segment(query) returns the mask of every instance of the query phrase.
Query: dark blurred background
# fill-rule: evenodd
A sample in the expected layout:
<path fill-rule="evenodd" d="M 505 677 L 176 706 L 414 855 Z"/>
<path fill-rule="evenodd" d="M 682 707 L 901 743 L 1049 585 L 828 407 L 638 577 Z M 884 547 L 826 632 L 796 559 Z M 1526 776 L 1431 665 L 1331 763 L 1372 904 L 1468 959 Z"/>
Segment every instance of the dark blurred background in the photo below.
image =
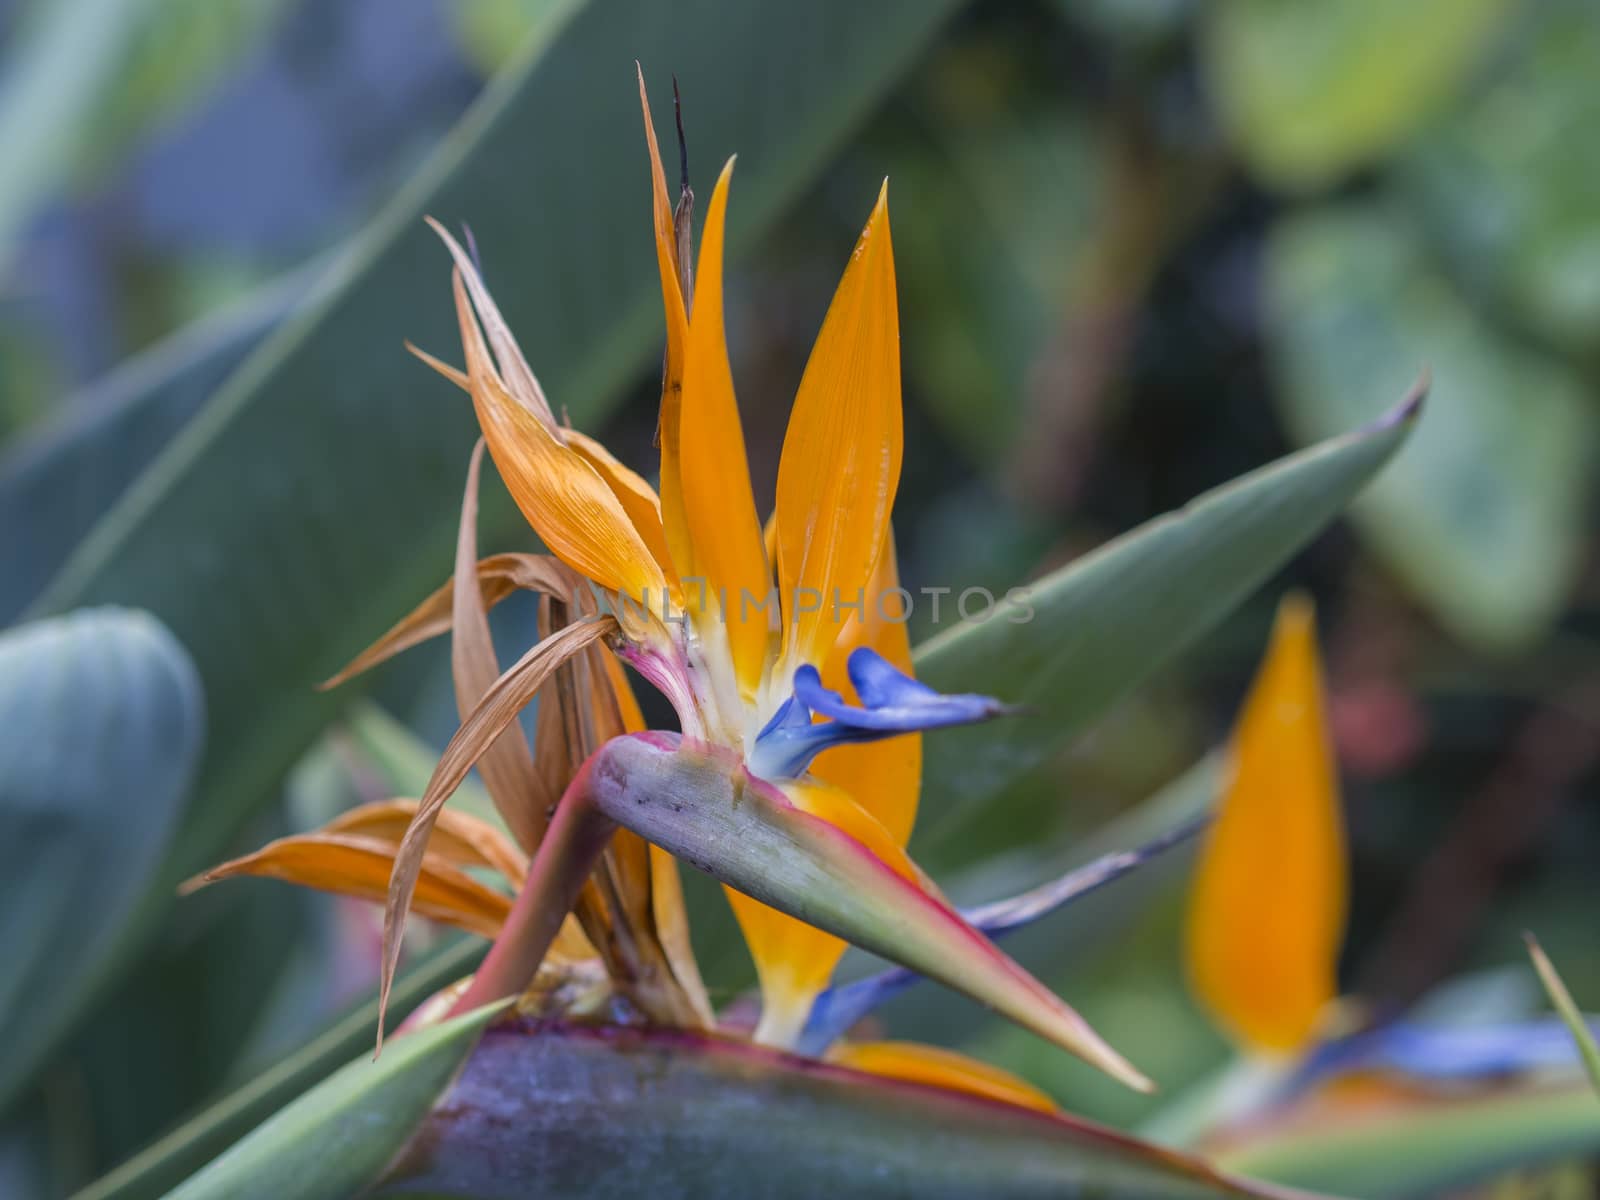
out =
<path fill-rule="evenodd" d="M 1190 4 L 1180 0 L 994 0 L 961 8 L 918 53 L 818 174 L 732 264 L 729 335 L 759 496 L 770 495 L 790 395 L 877 178 L 890 176 L 906 385 L 906 470 L 897 512 L 903 572 L 911 583 L 1008 588 L 1271 458 L 1374 417 L 1429 368 L 1435 396 L 1414 444 L 1345 521 L 1223 627 L 1037 778 L 950 841 L 1014 856 L 1083 838 L 1169 782 L 1224 738 L 1282 590 L 1303 585 L 1318 601 L 1356 865 L 1346 986 L 1380 1008 L 1406 1006 L 1447 979 L 1521 961 L 1520 929 L 1536 928 L 1579 998 L 1600 998 L 1596 871 L 1600 856 L 1600 583 L 1594 467 L 1600 432 L 1600 10 L 1589 0 Z M 290 302 L 408 178 L 528 36 L 572 6 L 555 0 L 147 0 L 140 4 L 8 1 L 0 13 L 0 470 L 19 470 L 73 413 L 117 406 L 116 366 L 263 303 Z M 374 961 L 372 917 L 354 906 L 251 883 L 215 938 L 196 922 L 48 1072 L 21 1119 L 46 1125 L 48 1152 L 15 1176 L 81 1183 L 365 993 Z M 1174 945 L 1182 889 L 1108 908 L 1120 936 L 1067 935 L 1043 962 L 1086 1015 L 1163 1081 L 1200 1076 L 1223 1046 L 1185 999 Z M 385 785 L 372 725 L 327 736 L 240 844 L 301 825 Z M 969 1014 L 921 1020 L 1054 1086 L 1072 1106 L 1126 1122 L 1141 1105 Z M 424 652 L 383 679 L 378 701 L 426 742 L 441 744 L 455 720 L 441 658 Z M 621 458 L 649 465 L 657 383 L 646 370 L 599 429 Z M 708 903 L 703 932 L 714 988 L 731 996 L 751 974 Z M 697 147 L 697 81 L 682 80 L 693 182 L 706 194 L 719 162 Z M 61 561 L 0 545 L 4 569 L 43 585 Z M 535 174 L 522 203 L 536 224 L 545 192 L 585 193 L 589 180 Z M 623 251 L 648 256 L 642 169 L 632 228 L 616 231 Z M 631 49 L 584 87 L 631 91 Z M 490 243 L 481 247 L 491 284 L 524 268 Z M 503 645 L 528 634 L 530 609 L 507 606 Z M 441 402 L 418 367 L 418 399 L 396 394 L 393 408 Z M 1004 865 L 971 886 L 992 895 L 1004 887 Z M 660 120 L 668 78 L 652 77 Z"/>

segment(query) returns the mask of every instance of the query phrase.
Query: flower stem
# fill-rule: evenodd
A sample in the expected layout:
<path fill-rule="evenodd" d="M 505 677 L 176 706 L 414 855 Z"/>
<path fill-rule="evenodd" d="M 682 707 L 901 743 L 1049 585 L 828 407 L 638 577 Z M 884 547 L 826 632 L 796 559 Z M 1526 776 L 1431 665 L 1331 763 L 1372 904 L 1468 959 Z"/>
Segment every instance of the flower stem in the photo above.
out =
<path fill-rule="evenodd" d="M 526 990 L 618 825 L 596 807 L 590 787 L 591 757 L 569 784 L 541 841 L 522 888 L 501 931 L 470 985 L 453 1004 L 451 1017 Z"/>

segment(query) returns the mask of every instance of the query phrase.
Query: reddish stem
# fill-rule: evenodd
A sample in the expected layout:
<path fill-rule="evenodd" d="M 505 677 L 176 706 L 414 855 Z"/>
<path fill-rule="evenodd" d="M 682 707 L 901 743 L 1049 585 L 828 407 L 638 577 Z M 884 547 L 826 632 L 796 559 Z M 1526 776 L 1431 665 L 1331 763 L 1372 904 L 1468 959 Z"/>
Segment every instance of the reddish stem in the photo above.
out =
<path fill-rule="evenodd" d="M 591 757 L 569 784 L 538 847 L 525 882 L 497 939 L 471 982 L 450 1010 L 451 1017 L 522 992 L 529 985 L 618 825 L 596 807 L 590 788 Z"/>

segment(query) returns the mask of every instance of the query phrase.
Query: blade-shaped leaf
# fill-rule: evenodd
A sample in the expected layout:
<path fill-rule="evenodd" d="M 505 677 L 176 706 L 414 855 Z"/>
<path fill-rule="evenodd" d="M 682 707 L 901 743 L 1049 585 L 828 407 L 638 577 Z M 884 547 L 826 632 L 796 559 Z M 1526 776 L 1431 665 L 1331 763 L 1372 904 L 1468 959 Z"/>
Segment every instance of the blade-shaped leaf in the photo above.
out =
<path fill-rule="evenodd" d="M 40 593 L 80 540 L 213 393 L 305 293 L 313 268 L 306 268 L 271 283 L 232 308 L 187 329 L 125 363 L 78 395 L 61 400 L 57 413 L 0 457 L 0 545 L 5 545 L 7 570 L 0 576 L 0 622 L 14 619 Z"/>
<path fill-rule="evenodd" d="M 356 1059 L 277 1114 L 169 1194 L 169 1200 L 346 1200 L 373 1182 L 409 1138 L 467 1056 L 483 1028 L 505 1005 L 490 1005 L 441 1024 L 419 1029 L 396 1041 L 382 1060 Z"/>
<path fill-rule="evenodd" d="M 1207 493 L 1177 512 L 1155 519 L 1027 588 L 1026 600 L 1002 602 L 986 620 L 959 624 L 919 648 L 917 677 L 940 691 L 989 693 L 1032 711 L 998 726 L 945 732 L 926 740 L 922 826 L 913 839 L 913 854 L 937 868 L 943 846 L 991 797 L 1049 756 L 1221 619 L 1324 528 L 1406 441 L 1422 401 L 1419 389 L 1381 421 L 1306 449 Z"/>
<path fill-rule="evenodd" d="M 1268 328 L 1274 368 L 1282 384 L 1275 393 L 1291 433 L 1306 443 L 1371 414 L 1368 398 L 1408 377 L 1425 361 L 1434 365 L 1434 404 L 1409 453 L 1352 506 L 1352 517 L 1391 570 L 1456 634 L 1485 648 L 1505 650 L 1531 645 L 1559 614 L 1582 562 L 1600 418 L 1582 373 L 1487 321 L 1429 260 L 1423 228 L 1382 205 L 1350 203 L 1313 210 L 1278 224 L 1269 240 L 1266 262 Z"/>
<path fill-rule="evenodd" d="M 673 1032 L 511 1024 L 488 1031 L 461 1075 L 396 1164 L 377 1194 L 498 1198 L 581 1195 L 592 1200 L 734 1196 L 793 1197 L 1086 1197 L 1151 1200 L 1283 1195 L 1276 1190 L 1225 1177 L 1199 1161 L 1090 1124 L 973 1096 L 874 1076 L 733 1041 Z"/>
<path fill-rule="evenodd" d="M 1294 189 L 1326 184 L 1352 168 L 1374 160 L 1423 125 L 1460 84 L 1511 6 L 1507 0 L 1418 0 L 1398 5 L 1379 0 L 1327 0 L 1311 5 L 1280 5 L 1268 0 L 1221 0 L 1205 8 L 1204 60 L 1210 89 L 1235 143 L 1251 166 L 1269 182 Z"/>
<path fill-rule="evenodd" d="M 218 1101 L 210 1104 L 181 1126 L 76 1195 L 72 1200 L 157 1200 L 274 1113 L 303 1094 L 358 1054 L 369 1053 L 377 1017 L 377 1000 L 373 997 L 293 1053 Z M 470 973 L 484 954 L 485 943 L 468 937 L 448 944 L 399 978 L 390 1000 L 390 1016 L 398 1020 L 441 989 Z"/>
<path fill-rule="evenodd" d="M 212 739 L 194 806 L 168 874 L 201 868 L 342 701 L 306 693 L 438 582 L 450 554 L 460 472 L 475 433 L 469 408 L 400 349 L 402 337 L 444 353 L 454 342 L 446 259 L 421 217 L 470 222 L 501 305 L 554 402 L 589 427 L 660 349 L 659 300 L 650 238 L 648 177 L 632 73 L 636 52 L 653 79 L 678 74 L 702 162 L 743 151 L 741 201 L 729 237 L 745 246 L 825 161 L 828 151 L 909 63 L 955 6 L 954 0 L 727 4 L 705 0 L 668 5 L 622 0 L 559 7 L 510 74 L 495 83 L 411 186 L 401 192 L 319 286 L 312 301 L 261 348 L 83 544 L 41 603 L 54 610 L 109 596 L 150 607 L 180 634 L 211 688 Z M 485 540 L 512 525 L 504 502 L 485 505 Z"/>
<path fill-rule="evenodd" d="M 203 740 L 203 700 L 193 665 L 171 634 L 147 614 L 106 608 L 23 626 L 0 637 L 0 877 L 5 880 L 6 903 L 0 911 L 0 946 L 7 966 L 0 980 L 0 1043 L 8 1047 L 0 1065 L 0 1099 L 8 1099 L 98 987 L 137 898 L 147 888 L 169 846 Z"/>

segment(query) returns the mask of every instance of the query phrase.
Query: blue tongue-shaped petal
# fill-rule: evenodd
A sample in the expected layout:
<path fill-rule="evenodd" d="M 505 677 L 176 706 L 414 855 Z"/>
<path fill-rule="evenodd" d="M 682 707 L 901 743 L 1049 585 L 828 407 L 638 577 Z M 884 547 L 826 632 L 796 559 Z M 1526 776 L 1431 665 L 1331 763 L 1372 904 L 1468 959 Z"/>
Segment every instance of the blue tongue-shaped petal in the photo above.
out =
<path fill-rule="evenodd" d="M 853 651 L 847 662 L 848 674 L 862 705 L 849 705 L 840 694 L 824 686 L 817 668 L 804 664 L 793 674 L 793 693 L 759 735 L 748 759 L 755 774 L 768 779 L 791 778 L 803 773 L 816 756 L 833 745 L 880 740 L 901 734 L 978 722 L 1016 711 L 992 697 L 974 694 L 944 695 L 909 677 L 871 649 L 862 646 Z M 814 724 L 813 712 L 828 719 Z"/>

